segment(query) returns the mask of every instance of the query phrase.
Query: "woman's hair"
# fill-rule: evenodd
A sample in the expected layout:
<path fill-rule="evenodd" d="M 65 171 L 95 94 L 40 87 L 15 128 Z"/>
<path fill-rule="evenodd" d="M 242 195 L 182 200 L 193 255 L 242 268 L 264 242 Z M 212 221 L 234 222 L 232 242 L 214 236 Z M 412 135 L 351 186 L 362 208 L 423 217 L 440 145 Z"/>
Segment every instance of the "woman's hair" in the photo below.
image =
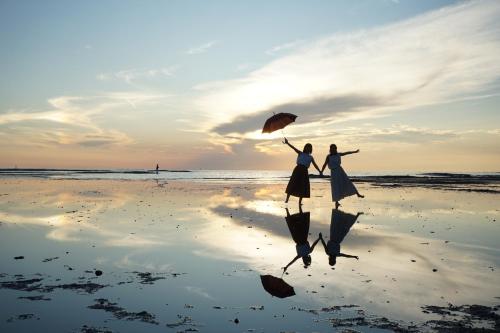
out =
<path fill-rule="evenodd" d="M 309 255 L 305 255 L 307 256 L 303 256 L 302 259 L 304 266 L 304 268 L 306 268 L 311 264 L 312 260 L 311 256 Z"/>
<path fill-rule="evenodd" d="M 330 153 L 332 153 L 332 151 L 336 153 L 335 154 L 337 153 L 337 148 L 336 144 L 331 144 L 330 147 Z"/>
<path fill-rule="evenodd" d="M 334 266 L 336 263 L 336 256 L 329 256 L 329 264 L 330 266 Z"/>
<path fill-rule="evenodd" d="M 303 152 L 306 153 L 311 154 L 312 152 L 312 145 L 310 143 L 306 143 L 303 149 Z"/>

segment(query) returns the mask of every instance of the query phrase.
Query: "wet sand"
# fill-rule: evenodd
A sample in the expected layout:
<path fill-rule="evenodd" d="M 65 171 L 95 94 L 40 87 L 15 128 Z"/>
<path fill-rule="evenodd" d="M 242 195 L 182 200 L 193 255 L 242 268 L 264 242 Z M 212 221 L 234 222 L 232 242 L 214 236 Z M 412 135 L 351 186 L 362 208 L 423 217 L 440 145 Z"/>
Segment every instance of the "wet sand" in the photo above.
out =
<path fill-rule="evenodd" d="M 78 180 L 41 179 L 16 177 L 0 179 L 0 291 L 1 303 L 0 332 L 62 331 L 67 332 L 222 332 L 320 332 L 341 331 L 347 328 L 363 332 L 440 330 L 473 327 L 499 330 L 500 278 L 499 210 L 496 184 L 453 182 L 445 184 L 421 184 L 390 180 L 383 182 L 356 182 L 365 199 L 347 198 L 339 209 L 352 214 L 363 212 L 340 244 L 342 253 L 357 255 L 360 259 L 338 258 L 335 266 L 330 266 L 323 247 L 318 243 L 313 253 L 311 265 L 306 269 L 299 258 L 282 278 L 294 288 L 296 295 L 282 299 L 269 295 L 262 287 L 260 275 L 281 276 L 282 268 L 296 256 L 295 243 L 285 222 L 286 208 L 297 214 L 297 201 L 283 204 L 285 183 L 251 184 L 241 182 Z M 332 213 L 329 183 L 315 180 L 312 184 L 311 199 L 305 200 L 304 212 L 310 212 L 309 243 L 313 242 L 321 231 L 328 242 Z M 471 192 L 466 189 L 495 190 Z"/>

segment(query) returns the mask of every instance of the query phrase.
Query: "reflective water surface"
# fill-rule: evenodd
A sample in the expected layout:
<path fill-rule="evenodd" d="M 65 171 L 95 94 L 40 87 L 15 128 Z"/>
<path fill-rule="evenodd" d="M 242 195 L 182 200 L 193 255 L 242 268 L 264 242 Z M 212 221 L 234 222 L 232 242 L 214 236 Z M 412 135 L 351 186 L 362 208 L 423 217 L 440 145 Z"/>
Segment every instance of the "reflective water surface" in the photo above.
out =
<path fill-rule="evenodd" d="M 428 321 L 443 318 L 422 306 L 473 305 L 495 306 L 500 303 L 500 277 L 499 210 L 497 194 L 444 191 L 420 188 L 381 188 L 363 184 L 359 186 L 366 199 L 346 199 L 338 211 L 333 209 L 328 182 L 312 183 L 312 194 L 300 212 L 296 200 L 284 205 L 284 184 L 211 183 L 180 181 L 64 180 L 25 178 L 0 179 L 0 262 L 1 332 L 65 331 L 160 332 L 170 331 L 233 332 L 329 332 L 349 327 L 361 331 L 382 331 L 396 327 L 432 329 Z M 295 294 L 282 298 L 273 296 L 263 288 L 260 275 L 271 275 L 281 279 L 294 288 Z M 475 324 L 491 328 L 491 322 L 476 320 Z M 384 316 L 391 323 L 384 326 Z"/>

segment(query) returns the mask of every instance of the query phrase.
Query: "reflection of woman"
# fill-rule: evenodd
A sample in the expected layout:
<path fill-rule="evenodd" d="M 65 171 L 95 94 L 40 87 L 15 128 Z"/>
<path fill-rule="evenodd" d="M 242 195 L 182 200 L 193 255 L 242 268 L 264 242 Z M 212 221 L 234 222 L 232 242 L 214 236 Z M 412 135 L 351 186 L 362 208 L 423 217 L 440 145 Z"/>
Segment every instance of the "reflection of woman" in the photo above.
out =
<path fill-rule="evenodd" d="M 312 253 L 314 248 L 319 240 L 319 238 L 314 242 L 312 246 L 309 244 L 308 240 L 310 221 L 310 212 L 303 213 L 301 207 L 299 207 L 299 213 L 291 215 L 287 208 L 286 211 L 287 214 L 286 219 L 287 224 L 293 239 L 296 244 L 296 249 L 297 255 L 284 269 L 285 272 L 294 262 L 301 257 L 303 262 L 306 269 L 311 263 L 311 258 L 310 254 Z"/>
<path fill-rule="evenodd" d="M 337 209 L 339 205 L 340 207 L 339 201 L 344 198 L 355 194 L 362 199 L 364 196 L 360 194 L 347 175 L 341 166 L 341 156 L 357 153 L 359 152 L 359 149 L 355 151 L 351 151 L 342 153 L 337 151 L 337 146 L 334 144 L 330 144 L 330 154 L 327 156 L 325 161 L 320 172 L 321 175 L 327 164 L 331 171 L 331 185 L 332 199 L 335 203 Z"/>
<path fill-rule="evenodd" d="M 330 238 L 326 245 L 321 233 L 320 234 L 320 238 L 325 250 L 325 251 L 329 258 L 329 264 L 333 267 L 336 263 L 336 257 L 342 257 L 359 259 L 359 257 L 357 256 L 341 253 L 340 245 L 343 240 L 349 232 L 351 227 L 356 221 L 360 214 L 364 214 L 360 212 L 356 215 L 349 214 L 341 211 L 337 209 L 332 209 L 331 221 L 330 230 Z"/>
<path fill-rule="evenodd" d="M 308 169 L 311 163 L 313 164 L 316 169 L 320 172 L 319 168 L 314 160 L 312 156 L 312 145 L 309 143 L 306 144 L 302 152 L 289 143 L 285 137 L 283 143 L 288 145 L 291 148 L 298 154 L 297 159 L 297 164 L 293 171 L 286 189 L 287 196 L 285 202 L 286 203 L 288 202 L 290 195 L 294 196 L 299 197 L 299 207 L 302 203 L 302 198 L 310 198 L 310 184 L 309 180 Z"/>

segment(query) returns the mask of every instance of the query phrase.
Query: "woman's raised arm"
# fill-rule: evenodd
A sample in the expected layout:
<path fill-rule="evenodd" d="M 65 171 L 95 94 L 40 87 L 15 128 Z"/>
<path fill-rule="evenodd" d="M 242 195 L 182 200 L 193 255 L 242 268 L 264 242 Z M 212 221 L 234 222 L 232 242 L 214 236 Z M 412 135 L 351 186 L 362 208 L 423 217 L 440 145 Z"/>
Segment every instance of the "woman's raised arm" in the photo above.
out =
<path fill-rule="evenodd" d="M 339 151 L 339 155 L 341 156 L 357 153 L 359 153 L 360 150 L 358 149 L 354 151 L 350 151 L 341 153 Z"/>
<path fill-rule="evenodd" d="M 284 138 L 284 139 L 283 143 L 288 145 L 291 148 L 298 154 L 299 154 L 302 152 L 299 150 L 291 144 L 289 142 L 287 138 Z"/>

